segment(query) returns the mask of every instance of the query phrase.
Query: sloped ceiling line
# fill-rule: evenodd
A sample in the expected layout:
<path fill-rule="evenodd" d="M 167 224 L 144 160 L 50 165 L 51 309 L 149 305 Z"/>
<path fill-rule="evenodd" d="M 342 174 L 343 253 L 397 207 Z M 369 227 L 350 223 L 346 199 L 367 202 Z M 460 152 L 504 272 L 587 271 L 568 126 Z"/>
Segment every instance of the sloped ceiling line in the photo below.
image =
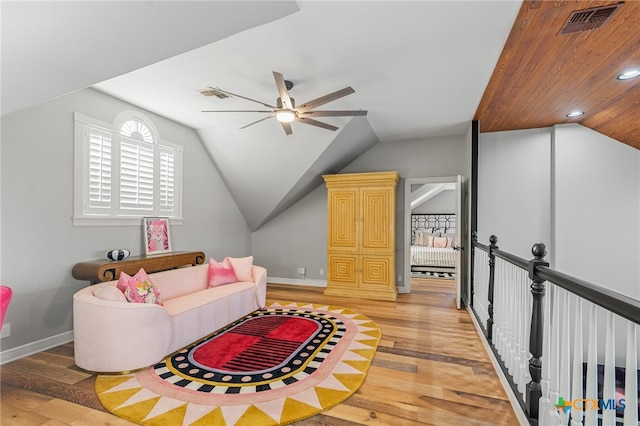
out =
<path fill-rule="evenodd" d="M 411 193 L 411 204 L 410 202 L 411 209 L 413 209 L 424 203 L 444 191 L 454 189 L 455 185 L 448 183 L 442 183 L 438 184 L 434 184 L 432 185 L 426 184 Z"/>
<path fill-rule="evenodd" d="M 296 1 L 283 0 L 279 1 L 194 1 L 190 2 L 174 1 L 26 1 L 2 1 L 1 26 L 2 80 L 1 102 L 3 115 L 26 108 L 154 64 L 183 53 L 215 42 L 251 28 L 282 18 L 299 10 Z"/>

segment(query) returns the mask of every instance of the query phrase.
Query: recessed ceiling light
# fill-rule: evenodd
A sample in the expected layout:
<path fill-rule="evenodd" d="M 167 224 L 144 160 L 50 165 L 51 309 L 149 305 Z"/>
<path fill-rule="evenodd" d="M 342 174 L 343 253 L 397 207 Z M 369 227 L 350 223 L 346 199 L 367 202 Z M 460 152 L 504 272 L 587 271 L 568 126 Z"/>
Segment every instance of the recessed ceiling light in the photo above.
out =
<path fill-rule="evenodd" d="M 568 114 L 567 113 L 567 117 L 571 118 L 580 116 L 584 114 L 584 112 L 582 111 L 574 111 Z"/>
<path fill-rule="evenodd" d="M 618 81 L 619 80 L 625 80 L 640 76 L 640 69 L 633 69 L 628 71 L 627 71 L 617 76 Z"/>

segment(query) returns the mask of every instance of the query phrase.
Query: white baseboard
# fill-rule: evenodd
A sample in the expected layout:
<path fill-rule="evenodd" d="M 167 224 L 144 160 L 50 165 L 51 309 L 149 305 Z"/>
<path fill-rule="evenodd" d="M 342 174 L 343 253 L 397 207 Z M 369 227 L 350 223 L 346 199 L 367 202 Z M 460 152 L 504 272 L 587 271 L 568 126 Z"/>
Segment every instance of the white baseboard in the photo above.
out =
<path fill-rule="evenodd" d="M 267 277 L 267 282 L 275 284 L 287 284 L 304 286 L 321 287 L 326 287 L 326 280 L 306 279 L 280 278 L 282 277 Z"/>
<path fill-rule="evenodd" d="M 491 348 L 483 336 L 484 331 L 478 323 L 476 318 L 470 307 L 466 308 L 474 324 L 487 353 L 490 358 L 494 368 L 507 395 L 518 420 L 521 426 L 529 426 L 530 424 L 525 412 L 523 411 L 521 406 L 501 368 Z"/>
<path fill-rule="evenodd" d="M 283 284 L 303 286 L 318 287 L 323 287 L 323 288 L 327 286 L 326 280 L 306 279 L 298 279 L 275 277 L 267 277 L 267 282 L 275 284 Z M 398 293 L 407 293 L 405 286 L 397 286 Z"/>
<path fill-rule="evenodd" d="M 0 365 L 25 357 L 47 350 L 60 345 L 68 343 L 74 340 L 74 331 L 69 331 L 63 333 L 17 347 L 0 352 Z"/>

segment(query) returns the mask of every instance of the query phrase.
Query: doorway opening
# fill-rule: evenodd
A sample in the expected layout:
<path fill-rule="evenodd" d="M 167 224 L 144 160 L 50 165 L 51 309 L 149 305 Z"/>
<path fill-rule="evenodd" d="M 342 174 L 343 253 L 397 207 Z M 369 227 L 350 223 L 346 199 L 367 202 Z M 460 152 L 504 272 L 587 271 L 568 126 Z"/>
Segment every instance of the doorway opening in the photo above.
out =
<path fill-rule="evenodd" d="M 423 178 L 406 178 L 404 184 L 404 271 L 405 283 L 404 292 L 411 293 L 411 275 L 438 278 L 438 274 L 453 274 L 456 290 L 456 305 L 459 310 L 462 306 L 463 278 L 463 263 L 461 253 L 464 245 L 465 227 L 462 176 Z"/>

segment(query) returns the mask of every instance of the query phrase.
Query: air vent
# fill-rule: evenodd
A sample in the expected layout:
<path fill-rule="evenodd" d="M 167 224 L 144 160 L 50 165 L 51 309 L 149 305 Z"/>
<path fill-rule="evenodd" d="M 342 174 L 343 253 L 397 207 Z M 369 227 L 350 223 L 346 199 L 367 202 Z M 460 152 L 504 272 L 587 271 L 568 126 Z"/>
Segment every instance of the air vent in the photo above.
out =
<path fill-rule="evenodd" d="M 599 28 L 605 24 L 623 3 L 619 3 L 614 5 L 592 8 L 573 12 L 561 30 L 559 34 L 566 34 L 580 32 Z"/>
<path fill-rule="evenodd" d="M 200 92 L 203 96 L 210 97 L 214 96 L 220 99 L 223 99 L 231 97 L 230 96 L 220 90 L 221 89 L 208 87 L 208 88 L 200 90 Z"/>

